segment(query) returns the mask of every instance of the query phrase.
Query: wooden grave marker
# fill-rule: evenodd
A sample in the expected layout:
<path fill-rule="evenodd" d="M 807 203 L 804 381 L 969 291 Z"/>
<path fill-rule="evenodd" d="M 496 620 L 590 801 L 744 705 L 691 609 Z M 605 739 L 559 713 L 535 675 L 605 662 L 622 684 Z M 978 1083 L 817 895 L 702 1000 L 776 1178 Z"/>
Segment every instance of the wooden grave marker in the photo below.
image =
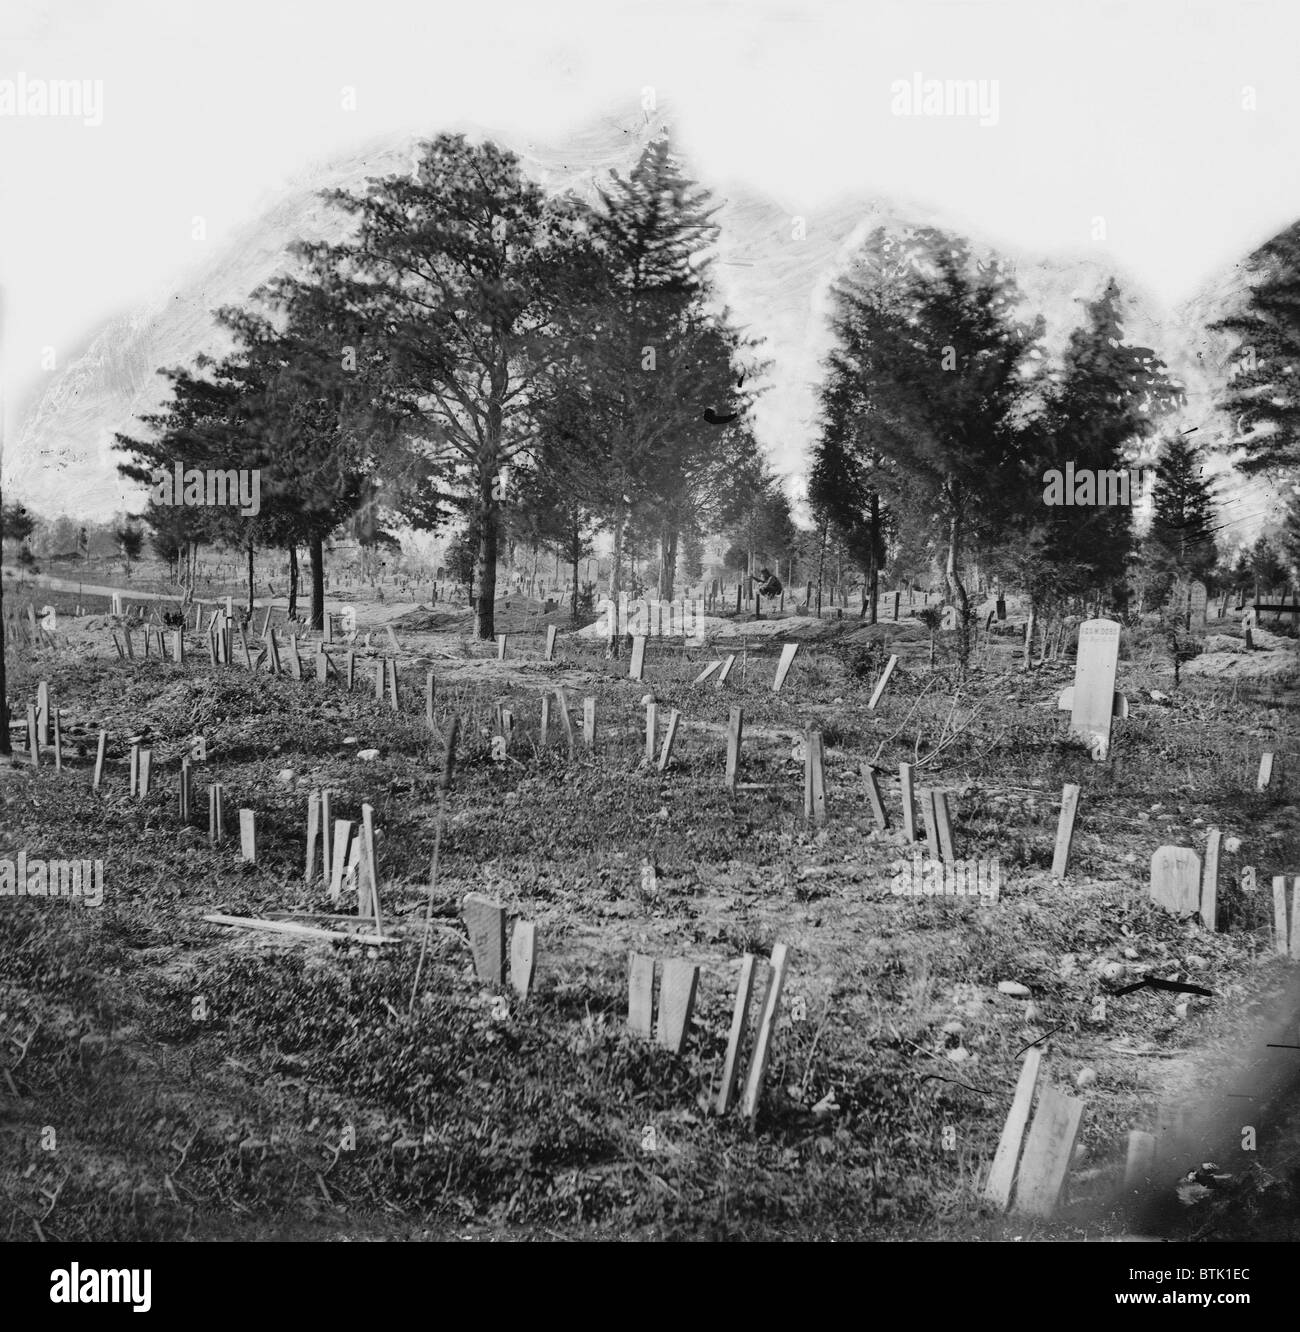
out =
<path fill-rule="evenodd" d="M 353 691 L 355 676 L 355 651 L 349 650 L 347 654 L 346 663 L 346 687 L 349 692 Z"/>
<path fill-rule="evenodd" d="M 912 842 L 916 841 L 913 765 L 900 762 L 899 769 L 900 793 L 902 806 L 904 835 L 907 841 Z"/>
<path fill-rule="evenodd" d="M 1150 894 L 1153 900 L 1175 914 L 1184 915 L 1198 912 L 1200 908 L 1201 874 L 1201 862 L 1196 852 L 1189 848 L 1174 846 L 1161 846 L 1153 853 L 1151 863 Z"/>
<path fill-rule="evenodd" d="M 724 664 L 721 658 L 710 663 L 694 680 L 693 684 L 701 684 Z"/>
<path fill-rule="evenodd" d="M 984 1198 L 1004 1212 L 1009 1205 L 1018 1162 L 1040 1070 L 1042 1052 L 1038 1046 L 1030 1046 L 1022 1063 L 1012 1101 L 990 1169 L 984 1190 Z"/>
<path fill-rule="evenodd" d="M 553 624 L 547 627 L 545 650 L 544 659 L 551 662 L 554 658 L 554 652 L 556 640 L 557 626 Z"/>
<path fill-rule="evenodd" d="M 435 690 L 435 679 L 433 671 L 428 671 L 426 675 L 425 706 L 425 715 L 426 723 L 431 730 L 435 728 L 434 712 Z"/>
<path fill-rule="evenodd" d="M 1300 961 L 1300 875 L 1293 878 L 1289 930 L 1289 956 L 1292 961 Z"/>
<path fill-rule="evenodd" d="M 664 961 L 661 977 L 656 1036 L 659 1044 L 678 1057 L 683 1053 L 688 1033 L 698 985 L 699 967 L 682 959 L 675 958 Z"/>
<path fill-rule="evenodd" d="M 639 681 L 643 679 L 647 637 L 643 635 L 633 636 L 632 647 L 632 653 L 629 668 L 629 679 Z"/>
<path fill-rule="evenodd" d="M 306 860 L 304 874 L 305 881 L 310 883 L 315 876 L 320 828 L 320 803 L 319 792 L 313 791 L 308 796 L 306 842 Z"/>
<path fill-rule="evenodd" d="M 1062 1197 L 1082 1116 L 1084 1100 L 1069 1097 L 1050 1087 L 1044 1087 L 1026 1140 L 1016 1188 L 1015 1207 L 1018 1211 L 1046 1218 L 1053 1215 Z"/>
<path fill-rule="evenodd" d="M 646 704 L 645 735 L 645 763 L 653 763 L 656 757 L 657 745 L 657 728 L 658 705 L 654 701 Z"/>
<path fill-rule="evenodd" d="M 152 760 L 152 752 L 150 747 L 140 747 L 138 761 L 138 796 L 143 799 L 149 794 Z"/>
<path fill-rule="evenodd" d="M 1204 583 L 1199 581 L 1193 581 L 1188 590 L 1189 620 L 1191 624 L 1205 626 L 1207 618 L 1208 591 Z"/>
<path fill-rule="evenodd" d="M 926 830 L 926 841 L 931 859 L 937 862 L 942 860 L 939 842 L 935 810 L 934 792 L 932 788 L 919 788 L 918 794 Z"/>
<path fill-rule="evenodd" d="M 1115 707 L 1115 685 L 1121 628 L 1118 622 L 1101 619 L 1084 621 L 1079 628 L 1076 668 L 1071 710 L 1070 733 L 1084 740 L 1096 761 L 1104 761 L 1109 754 L 1111 722 Z"/>
<path fill-rule="evenodd" d="M 651 1036 L 652 1024 L 654 961 L 651 956 L 629 953 L 628 1030 L 634 1035 L 646 1038 Z"/>
<path fill-rule="evenodd" d="M 1281 955 L 1287 956 L 1289 949 L 1288 912 L 1286 894 L 1286 880 L 1284 876 L 1274 876 L 1273 881 L 1273 889 L 1275 944 L 1276 951 Z"/>
<path fill-rule="evenodd" d="M 574 752 L 574 735 L 565 693 L 563 689 L 558 689 L 555 696 L 558 706 L 560 721 L 564 730 L 569 756 L 571 760 Z"/>
<path fill-rule="evenodd" d="M 40 746 L 49 747 L 51 743 L 51 716 L 49 686 L 47 682 L 41 680 L 38 684 L 37 693 L 37 723 Z"/>
<path fill-rule="evenodd" d="M 670 759 L 681 715 L 678 710 L 674 709 L 670 713 L 663 745 L 658 764 L 658 770 L 662 772 L 666 770 Z"/>
<path fill-rule="evenodd" d="M 331 881 L 332 861 L 332 840 L 333 825 L 331 813 L 331 799 L 329 790 L 324 789 L 319 792 L 321 863 L 321 886 L 328 889 Z"/>
<path fill-rule="evenodd" d="M 466 926 L 473 955 L 476 974 L 479 980 L 496 986 L 504 981 L 506 952 L 506 909 L 500 904 L 479 893 L 472 892 L 466 894 L 462 900 L 462 917 Z"/>
<path fill-rule="evenodd" d="M 874 711 L 888 683 L 897 664 L 898 659 L 896 655 L 891 655 L 872 694 L 868 704 L 868 711 Z"/>
<path fill-rule="evenodd" d="M 241 858 L 245 861 L 256 864 L 256 834 L 255 811 L 242 807 L 239 812 L 241 848 Z"/>
<path fill-rule="evenodd" d="M 347 861 L 348 847 L 351 839 L 353 826 L 351 820 L 335 820 L 332 838 L 332 858 L 330 884 L 330 896 L 332 901 L 337 903 L 340 898 Z"/>
<path fill-rule="evenodd" d="M 1217 904 L 1219 861 L 1221 842 L 1221 831 L 1217 828 L 1210 828 L 1207 833 L 1207 842 L 1203 867 L 1203 877 L 1199 905 L 1199 913 L 1203 927 L 1212 932 L 1217 931 Z"/>
<path fill-rule="evenodd" d="M 375 852 L 373 809 L 369 804 L 362 804 L 362 824 L 360 840 L 360 862 L 358 880 L 358 914 L 373 918 L 375 922 L 375 933 L 382 933 L 382 920 Z"/>
<path fill-rule="evenodd" d="M 861 770 L 869 801 L 877 828 L 883 831 L 889 829 L 889 820 L 883 801 L 875 769 L 869 765 L 863 765 Z"/>
<path fill-rule="evenodd" d="M 224 796 L 223 785 L 214 782 L 208 789 L 209 805 L 209 823 L 208 840 L 210 845 L 215 847 L 224 839 Z"/>
<path fill-rule="evenodd" d="M 536 922 L 517 920 L 514 925 L 511 937 L 510 956 L 510 982 L 521 1000 L 526 1000 L 533 984 L 536 966 Z"/>
<path fill-rule="evenodd" d="M 551 700 L 549 696 L 543 696 L 541 700 L 541 711 L 539 741 L 539 749 L 545 749 L 548 743 L 551 705 Z"/>
<path fill-rule="evenodd" d="M 583 699 L 583 734 L 584 744 L 587 749 L 594 749 L 596 737 L 596 697 L 588 696 Z"/>
<path fill-rule="evenodd" d="M 715 684 L 718 689 L 723 687 L 735 662 L 735 654 L 729 654 L 726 657 L 718 674 Z"/>
<path fill-rule="evenodd" d="M 1257 791 L 1261 793 L 1267 790 L 1271 783 L 1273 774 L 1274 756 L 1272 752 L 1264 752 L 1261 757 L 1257 781 Z"/>
<path fill-rule="evenodd" d="M 935 789 L 932 794 L 933 798 L 935 822 L 940 847 L 941 859 L 948 865 L 956 861 L 947 790 Z"/>
<path fill-rule="evenodd" d="M 497 637 L 497 659 L 502 661 L 506 659 L 507 643 L 507 635 L 500 633 Z"/>
<path fill-rule="evenodd" d="M 772 688 L 774 692 L 779 693 L 793 664 L 800 646 L 797 642 L 783 645 Z"/>
<path fill-rule="evenodd" d="M 329 670 L 329 658 L 322 645 L 315 658 L 315 672 L 317 682 L 323 684 L 327 683 Z"/>
<path fill-rule="evenodd" d="M 741 1112 L 752 1121 L 756 1118 L 770 1053 L 770 1047 L 788 963 L 788 947 L 782 943 L 776 943 L 771 954 L 767 987 L 741 1102 Z"/>
<path fill-rule="evenodd" d="M 727 736 L 727 751 L 725 777 L 725 786 L 731 792 L 735 793 L 738 777 L 741 745 L 743 736 L 743 709 L 737 705 L 730 709 Z"/>
<path fill-rule="evenodd" d="M 101 783 L 106 750 L 107 732 L 101 729 L 98 739 L 95 764 L 92 781 L 92 790 L 97 790 Z"/>
<path fill-rule="evenodd" d="M 375 661 L 375 674 L 374 678 L 376 703 L 383 705 L 386 679 L 386 659 L 380 658 Z"/>
<path fill-rule="evenodd" d="M 1062 798 L 1051 873 L 1054 879 L 1062 880 L 1066 877 L 1080 792 L 1079 785 L 1066 783 L 1063 788 Z"/>
<path fill-rule="evenodd" d="M 62 767 L 61 759 L 62 755 L 61 710 L 57 705 L 53 710 L 53 750 L 56 770 L 61 771 Z"/>
<path fill-rule="evenodd" d="M 754 954 L 746 953 L 743 958 L 722 1074 L 722 1079 L 717 1102 L 717 1113 L 721 1115 L 727 1112 L 736 1089 L 741 1049 L 747 1026 L 757 959 Z"/>
<path fill-rule="evenodd" d="M 268 656 L 268 670 L 274 676 L 279 677 L 282 673 L 278 645 L 275 632 L 272 628 L 267 634 L 266 641 Z"/>
<path fill-rule="evenodd" d="M 821 731 L 808 730 L 805 735 L 805 764 L 804 809 L 805 817 L 820 825 L 825 823 L 827 818 L 824 776 L 824 743 Z"/>
<path fill-rule="evenodd" d="M 300 681 L 302 677 L 301 660 L 299 655 L 296 635 L 289 635 L 288 640 L 288 646 L 291 678 Z"/>
<path fill-rule="evenodd" d="M 180 776 L 178 807 L 180 821 L 184 824 L 188 824 L 191 817 L 192 793 L 192 777 L 191 764 L 189 758 L 183 758 Z"/>
<path fill-rule="evenodd" d="M 391 711 L 400 711 L 398 688 L 398 664 L 395 657 L 387 660 L 388 690 L 388 699 Z"/>

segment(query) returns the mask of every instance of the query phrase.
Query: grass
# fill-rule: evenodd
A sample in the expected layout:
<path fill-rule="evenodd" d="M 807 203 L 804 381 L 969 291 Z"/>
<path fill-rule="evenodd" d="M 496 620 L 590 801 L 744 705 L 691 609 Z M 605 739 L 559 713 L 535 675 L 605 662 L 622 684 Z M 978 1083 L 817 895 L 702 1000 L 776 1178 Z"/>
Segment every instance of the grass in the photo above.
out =
<path fill-rule="evenodd" d="M 1011 642 L 958 688 L 950 663 L 931 678 L 924 632 L 845 621 L 845 643 L 803 646 L 782 694 L 769 689 L 778 646 L 745 649 L 726 688 L 691 683 L 711 654 L 652 648 L 642 684 L 594 649 L 563 643 L 553 664 L 515 640 L 503 670 L 486 644 L 449 660 L 434 651 L 437 726 L 460 717 L 463 737 L 433 907 L 438 933 L 413 1016 L 406 1016 L 417 950 L 290 945 L 202 923 L 203 914 L 349 910 L 302 877 L 307 792 L 328 786 L 337 818 L 374 806 L 384 915 L 397 929 L 423 919 L 441 747 L 422 719 L 425 661 L 402 661 L 399 714 L 377 703 L 364 673 L 353 691 L 191 662 L 118 661 L 74 650 L 12 663 L 12 696 L 26 700 L 44 678 L 63 713 L 66 769 L 14 767 L 0 781 L 0 852 L 105 860 L 105 906 L 6 898 L 0 904 L 0 1017 L 14 1093 L 0 1140 L 0 1232 L 15 1238 L 193 1239 L 460 1232 L 673 1238 L 973 1238 L 1121 1234 L 1128 1220 L 1112 1201 L 1127 1128 L 1145 1125 L 1196 1060 L 1125 1057 L 1114 1044 L 1213 1053 L 1236 1034 L 1244 1004 L 1268 1005 L 1287 968 L 1271 954 L 1269 876 L 1300 864 L 1300 835 L 1286 775 L 1262 796 L 1253 789 L 1260 748 L 1287 749 L 1283 712 L 1229 690 L 1172 686 L 1150 663 L 1157 641 L 1133 632 L 1120 681 L 1134 703 L 1105 765 L 1068 738 L 1054 699 L 1071 674 L 1065 663 L 1022 674 Z M 977 1193 L 1008 1108 L 1022 1046 L 1046 1037 L 1051 1080 L 1074 1092 L 1074 1074 L 1091 1067 L 1074 1199 L 1050 1224 L 994 1215 Z M 918 781 L 952 789 L 959 856 L 1002 860 L 1004 897 L 996 904 L 892 898 L 888 881 L 903 844 L 874 827 L 858 772 L 876 761 L 896 820 L 898 762 L 919 762 Z M 711 1115 L 742 952 L 768 953 L 779 939 L 793 958 L 758 1123 Z M 539 924 L 540 960 L 534 994 L 500 1014 L 457 939 L 459 899 L 473 888 Z M 624 1031 L 628 950 L 699 962 L 701 985 L 687 1052 L 680 1060 Z M 1157 909 L 1145 895 L 1150 853 L 1164 842 L 1200 847 L 1211 824 L 1244 843 L 1220 862 L 1222 929 L 1212 936 Z M 1110 999 L 1104 1023 L 1091 1019 L 1110 961 L 1203 979 L 1238 1003 L 1194 999 L 1181 1017 L 1173 995 Z M 258 811 L 259 864 L 207 846 L 204 785 L 223 782 L 229 828 L 243 805 Z M 810 725 L 826 738 L 829 823 L 806 824 L 796 743 Z M 645 692 L 684 715 L 668 773 L 643 765 Z M 1049 878 L 1060 786 L 1083 787 L 1068 883 Z M 571 762 L 555 728 L 545 751 L 538 745 L 539 698 L 559 684 L 567 689 L 578 742 Z M 180 760 L 195 733 L 207 736 L 191 827 L 180 827 L 174 801 Z M 155 788 L 143 801 L 125 795 L 126 737 L 149 725 Z M 728 710 L 746 709 L 741 781 L 765 786 L 729 796 L 721 784 Z M 1294 1238 L 1294 1219 L 1256 1210 L 1222 1223 Z M 498 703 L 517 718 L 509 758 L 494 762 L 489 740 Z M 877 668 L 891 651 L 903 658 L 876 713 L 865 711 Z M 105 788 L 92 795 L 88 776 L 99 727 L 111 733 Z M 581 697 L 597 698 L 596 752 L 581 745 Z M 1256 865 L 1262 890 L 1250 896 L 1237 886 L 1243 864 Z M 997 993 L 1007 978 L 1031 987 L 1029 1003 Z M 1279 1120 L 1269 1148 L 1280 1161 L 1291 1131 Z M 642 889 L 642 861 L 657 865 L 657 888 Z"/>

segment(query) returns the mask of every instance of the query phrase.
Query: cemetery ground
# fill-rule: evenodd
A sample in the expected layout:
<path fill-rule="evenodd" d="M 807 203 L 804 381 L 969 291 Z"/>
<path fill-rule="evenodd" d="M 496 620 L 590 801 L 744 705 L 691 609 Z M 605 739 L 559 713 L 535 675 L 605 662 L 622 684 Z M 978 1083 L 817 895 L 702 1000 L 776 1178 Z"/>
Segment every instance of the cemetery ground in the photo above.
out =
<path fill-rule="evenodd" d="M 1121 1197 L 1128 1130 L 1156 1128 L 1162 1106 L 1217 1111 L 1295 968 L 1274 946 L 1272 876 L 1300 874 L 1294 705 L 1276 676 L 1256 683 L 1174 675 L 1154 631 L 1125 629 L 1117 686 L 1130 700 L 1104 763 L 1070 737 L 1056 698 L 1073 679 L 1072 650 L 1025 671 L 1021 635 L 992 640 L 960 683 L 944 635 L 931 673 L 929 633 L 913 620 L 867 627 L 849 615 L 802 645 L 780 694 L 771 690 L 779 645 L 751 638 L 716 650 L 650 641 L 643 682 L 596 643 L 561 633 L 552 662 L 543 661 L 544 618 L 503 612 L 507 657 L 467 636 L 463 614 L 411 615 L 357 654 L 355 686 L 316 680 L 306 653 L 302 680 L 210 663 L 202 634 L 189 633 L 186 661 L 116 657 L 106 628 L 60 617 L 61 648 L 9 648 L 16 762 L 0 770 L 0 855 L 103 860 L 104 903 L 0 897 L 0 1233 L 11 1239 L 558 1238 L 1106 1239 L 1134 1229 Z M 1293 1095 L 1237 1116 L 1204 1150 L 1226 1178 L 1191 1203 L 1169 1196 L 1159 1234 L 1227 1239 L 1300 1239 L 1300 1115 Z M 1040 1041 L 1044 1081 L 1085 1102 L 1066 1198 L 1050 1220 L 1001 1211 L 981 1198 L 1027 1045 Z M 304 879 L 308 796 L 329 789 L 334 819 L 372 814 L 383 930 L 401 945 L 307 941 L 206 923 L 205 914 L 291 919 L 344 932 L 358 894 Z M 957 857 L 1000 862 L 999 900 L 893 896 L 890 876 L 903 855 L 898 764 L 914 764 L 916 785 L 948 790 Z M 758 1117 L 713 1113 L 743 954 L 766 959 L 780 942 L 790 956 Z M 694 1016 L 680 1057 L 628 1030 L 628 952 L 700 965 Z M 459 909 L 474 890 L 537 928 L 536 980 L 528 997 L 477 982 Z M 1166 912 L 1147 893 L 1151 853 L 1169 843 L 1204 852 L 1208 828 L 1222 831 L 1217 931 Z M 432 902 L 433 940 L 409 1011 L 428 898 L 444 734 L 453 717 L 462 723 Z M 63 768 L 25 761 L 25 712 L 43 680 L 60 712 Z M 826 823 L 804 817 L 804 730 L 820 729 L 825 745 Z M 671 710 L 682 715 L 667 769 L 645 763 L 645 694 L 658 701 L 660 747 Z M 1066 877 L 1051 874 L 1063 785 L 1082 788 Z M 127 739 L 143 733 L 154 755 L 148 795 L 128 795 Z M 565 689 L 575 730 L 572 757 L 555 708 L 545 749 L 538 744 L 540 700 Z M 179 764 L 201 733 L 189 824 L 178 817 Z M 729 714 L 744 710 L 738 790 L 724 786 Z M 373 660 L 397 661 L 399 711 L 375 698 Z M 224 786 L 226 840 L 208 846 L 206 786 Z M 1213 991 L 1115 993 L 1149 973 Z M 877 828 L 861 768 L 875 763 L 891 827 Z M 256 811 L 256 864 L 240 859 L 239 809 Z M 726 684 L 692 683 L 710 660 L 738 651 Z M 492 758 L 498 704 L 515 718 L 507 756 Z M 867 704 L 888 654 L 900 660 L 874 712 Z M 109 733 L 103 781 L 90 789 L 99 730 Z M 596 698 L 595 746 L 583 743 L 583 698 Z M 434 732 L 424 719 L 427 671 L 435 673 Z M 1272 783 L 1257 791 L 1260 755 L 1276 754 Z M 1259 1130 L 1255 1152 L 1241 1150 L 1244 1124 Z"/>

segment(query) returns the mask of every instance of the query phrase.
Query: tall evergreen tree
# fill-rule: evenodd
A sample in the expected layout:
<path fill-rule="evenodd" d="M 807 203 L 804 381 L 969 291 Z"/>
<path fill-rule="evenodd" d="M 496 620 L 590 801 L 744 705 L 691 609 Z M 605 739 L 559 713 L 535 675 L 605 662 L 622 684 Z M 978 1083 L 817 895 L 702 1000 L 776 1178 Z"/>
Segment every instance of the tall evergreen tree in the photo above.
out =
<path fill-rule="evenodd" d="M 856 447 L 869 438 L 871 451 L 890 461 L 889 472 L 873 471 L 891 504 L 915 511 L 943 533 L 945 583 L 966 627 L 969 601 L 963 569 L 969 541 L 1005 510 L 1008 495 L 1023 492 L 1029 464 L 1019 416 L 1029 392 L 1024 365 L 1041 332 L 1018 325 L 1013 314 L 1018 297 L 1013 281 L 995 260 L 981 264 L 961 239 L 927 228 L 894 235 L 881 228 L 868 240 L 853 270 L 834 292 L 832 376 L 850 381 L 865 418 Z"/>
<path fill-rule="evenodd" d="M 1234 353 L 1229 380 L 1218 406 L 1235 421 L 1239 437 L 1235 441 L 1245 452 L 1238 465 L 1246 475 L 1300 470 L 1300 222 L 1296 222 L 1264 244 L 1248 258 L 1247 269 L 1253 280 L 1245 309 L 1210 326 L 1214 329 L 1231 332 L 1242 340 Z"/>
<path fill-rule="evenodd" d="M 1199 451 L 1184 435 L 1174 435 L 1163 444 L 1157 460 L 1151 526 L 1146 538 L 1147 555 L 1156 570 L 1183 580 L 1203 579 L 1211 573 L 1218 559 L 1215 535 L 1215 510 L 1211 484 L 1204 476 Z"/>

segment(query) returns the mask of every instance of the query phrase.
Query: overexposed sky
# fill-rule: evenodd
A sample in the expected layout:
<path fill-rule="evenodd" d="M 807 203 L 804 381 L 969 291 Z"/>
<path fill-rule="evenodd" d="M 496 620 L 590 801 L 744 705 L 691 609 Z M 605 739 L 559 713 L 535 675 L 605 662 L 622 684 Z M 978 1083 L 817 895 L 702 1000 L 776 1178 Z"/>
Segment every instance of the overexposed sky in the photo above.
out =
<path fill-rule="evenodd" d="M 40 388 L 50 347 L 62 367 L 103 318 L 152 295 L 207 256 L 305 167 L 390 131 L 430 132 L 460 120 L 555 140 L 614 107 L 637 107 L 646 84 L 672 106 L 675 132 L 704 184 L 745 182 L 796 213 L 863 190 L 937 206 L 990 240 L 1043 253 L 1105 249 L 1157 297 L 1171 303 L 1300 213 L 1300 3 L 1260 0 L 1105 3 L 1100 0 L 861 0 L 794 3 L 646 3 L 639 0 L 415 0 L 225 0 L 218 4 L 176 0 L 4 0 L 0 13 L 0 98 L 5 80 L 102 80 L 102 123 L 4 114 L 0 99 L 0 280 L 5 294 L 5 390 L 11 441 L 15 403 Z M 892 82 L 922 78 L 997 81 L 997 124 L 982 126 L 973 117 L 894 115 Z M 205 219 L 206 240 L 192 239 L 193 217 Z M 1106 240 L 1092 238 L 1095 217 L 1105 218 Z M 355 110 L 344 109 L 344 87 L 355 88 Z"/>

